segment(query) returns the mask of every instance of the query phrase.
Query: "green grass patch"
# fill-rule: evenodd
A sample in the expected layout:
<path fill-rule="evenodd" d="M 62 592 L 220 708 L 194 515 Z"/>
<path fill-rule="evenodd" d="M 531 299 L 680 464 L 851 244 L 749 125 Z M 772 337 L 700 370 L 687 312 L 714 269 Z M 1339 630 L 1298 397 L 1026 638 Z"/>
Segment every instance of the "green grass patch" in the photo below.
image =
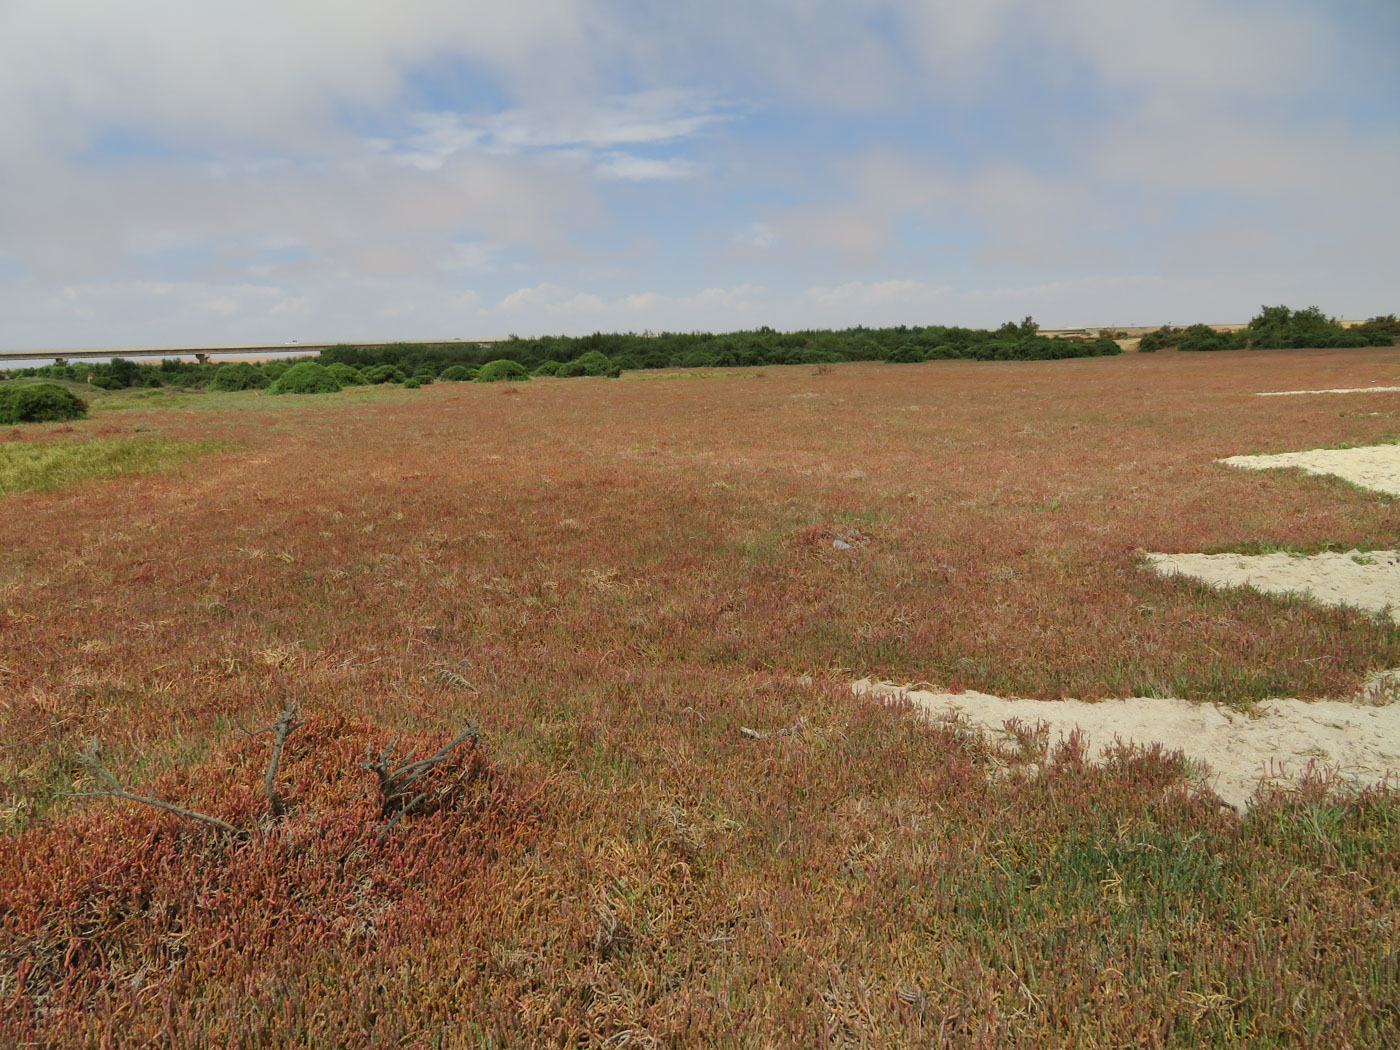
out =
<path fill-rule="evenodd" d="M 27 491 L 49 491 L 93 478 L 162 470 L 193 457 L 228 447 L 228 443 L 219 441 L 185 442 L 154 439 L 100 439 L 87 441 L 33 442 L 11 442 L 0 445 L 0 497 Z"/>

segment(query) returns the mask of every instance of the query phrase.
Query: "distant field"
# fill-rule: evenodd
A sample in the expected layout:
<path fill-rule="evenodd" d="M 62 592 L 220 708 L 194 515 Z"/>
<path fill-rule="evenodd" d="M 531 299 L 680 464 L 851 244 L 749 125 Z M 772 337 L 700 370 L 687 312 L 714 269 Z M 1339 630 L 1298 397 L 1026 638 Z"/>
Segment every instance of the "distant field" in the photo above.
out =
<path fill-rule="evenodd" d="M 1400 382 L 1394 349 L 1143 355 L 1065 361 L 724 369 L 697 383 L 575 379 L 274 398 L 258 394 L 121 394 L 70 429 L 26 427 L 23 442 L 224 442 L 224 449 L 183 467 L 0 497 L 0 811 L 9 841 L 0 869 L 0 1043 L 49 1045 L 470 1046 L 1376 1046 L 1400 1044 L 1400 802 L 1392 791 L 1339 800 L 1315 788 L 1268 798 L 1243 820 L 1183 790 L 1179 758 L 1126 752 L 1110 768 L 983 743 L 849 693 L 862 675 L 1029 698 L 1163 696 L 1248 706 L 1269 696 L 1346 697 L 1372 672 L 1400 666 L 1400 627 L 1377 616 L 1161 579 L 1141 569 L 1142 552 L 1395 547 L 1400 511 L 1388 498 L 1321 478 L 1227 470 L 1217 457 L 1385 441 L 1400 433 L 1397 395 L 1255 398 L 1255 391 L 1359 387 Z M 365 755 L 395 740 L 430 751 L 470 718 L 480 723 L 482 749 L 451 806 L 405 819 L 382 840 Z M 243 842 L 148 807 L 60 796 L 91 785 L 74 758 L 91 737 L 126 784 L 253 830 Z M 260 795 L 269 739 L 244 736 L 292 701 L 307 719 L 282 760 L 289 814 L 274 821 Z"/>

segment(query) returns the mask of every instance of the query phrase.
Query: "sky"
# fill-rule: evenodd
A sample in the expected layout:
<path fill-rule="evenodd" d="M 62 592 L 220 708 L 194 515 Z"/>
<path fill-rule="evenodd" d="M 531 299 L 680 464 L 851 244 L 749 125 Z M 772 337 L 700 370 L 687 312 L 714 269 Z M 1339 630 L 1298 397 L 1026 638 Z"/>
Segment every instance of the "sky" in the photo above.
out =
<path fill-rule="evenodd" d="M 0 349 L 466 338 L 620 331 L 997 323 L 1030 315 L 1047 327 L 1245 321 L 1263 304 L 1313 305 L 1347 319 L 1400 310 L 1400 2 L 1378 0 L 395 0 L 0 0 Z"/>

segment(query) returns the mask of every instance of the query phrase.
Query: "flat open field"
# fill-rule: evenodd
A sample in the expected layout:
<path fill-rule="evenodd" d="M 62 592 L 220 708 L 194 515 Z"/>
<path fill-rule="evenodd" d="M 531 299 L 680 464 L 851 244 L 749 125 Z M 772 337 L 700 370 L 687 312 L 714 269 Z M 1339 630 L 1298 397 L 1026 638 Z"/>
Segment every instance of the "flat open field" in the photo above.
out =
<path fill-rule="evenodd" d="M 1324 477 L 1223 468 L 1218 457 L 1387 441 L 1400 432 L 1395 393 L 1258 398 L 1256 391 L 1366 387 L 1400 382 L 1394 349 L 1141 355 L 1041 363 L 812 366 L 348 392 L 302 399 L 251 394 L 129 398 L 81 423 L 0 431 L 10 442 L 152 441 L 136 472 L 0 496 L 0 835 L 0 1043 L 63 1046 L 1400 1046 L 1400 797 L 1388 790 L 1335 798 L 1315 784 L 1265 797 L 1243 818 L 1188 790 L 1178 756 L 1127 750 L 1103 767 L 1069 745 L 1042 754 L 1031 731 L 1016 750 L 917 718 L 909 704 L 855 698 L 849 684 L 862 676 L 1028 698 L 1174 697 L 1246 708 L 1269 697 L 1349 698 L 1371 672 L 1400 667 L 1400 626 L 1386 617 L 1154 576 L 1142 553 L 1395 548 L 1400 514 L 1391 498 Z M 439 796 L 386 832 L 365 747 L 433 750 L 471 720 L 482 736 L 470 758 L 443 764 Z M 146 806 L 62 795 L 93 788 L 76 755 L 92 737 L 121 784 L 246 828 L 242 838 Z M 288 737 L 278 774 L 287 813 L 274 820 L 262 791 L 271 738 L 246 736 L 294 701 L 307 723 Z"/>

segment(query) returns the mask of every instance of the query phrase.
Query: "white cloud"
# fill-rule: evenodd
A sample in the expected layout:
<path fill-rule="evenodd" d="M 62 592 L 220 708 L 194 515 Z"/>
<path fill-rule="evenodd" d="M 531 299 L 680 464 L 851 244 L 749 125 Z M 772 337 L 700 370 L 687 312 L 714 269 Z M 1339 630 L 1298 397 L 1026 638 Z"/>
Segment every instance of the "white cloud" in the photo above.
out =
<path fill-rule="evenodd" d="M 734 245 L 761 251 L 765 251 L 773 246 L 779 237 L 771 226 L 763 222 L 754 222 L 735 234 L 733 241 Z"/>
<path fill-rule="evenodd" d="M 693 178 L 699 169 L 693 162 L 680 159 L 666 159 L 646 158 L 614 152 L 604 156 L 597 164 L 595 170 L 600 177 L 617 180 L 634 181 L 671 180 Z"/>
<path fill-rule="evenodd" d="M 932 285 L 922 281 L 905 279 L 876 282 L 849 282 L 836 287 L 815 287 L 808 289 L 806 294 L 822 306 L 843 308 L 853 307 L 882 306 L 896 304 L 929 305 L 935 300 L 944 298 L 951 290 L 948 286 Z"/>
<path fill-rule="evenodd" d="M 500 267 L 501 246 L 485 241 L 472 241 L 453 243 L 443 266 L 450 270 L 463 270 L 478 273 L 492 273 Z"/>
<path fill-rule="evenodd" d="M 577 99 L 566 105 L 509 108 L 499 113 L 473 115 L 450 111 L 418 113 L 409 117 L 410 132 L 398 138 L 379 136 L 366 141 L 371 148 L 402 163 L 426 171 L 438 170 L 453 155 L 471 151 L 509 156 L 527 152 L 543 151 L 588 157 L 601 150 L 600 171 L 609 177 L 634 177 L 608 174 L 609 167 L 634 162 L 634 170 L 641 170 L 642 160 L 614 150 L 615 146 L 660 145 L 678 142 L 732 117 L 718 102 L 693 92 L 671 91 L 642 91 L 595 100 Z M 656 170 L 669 173 L 641 177 L 668 178 L 690 173 L 694 167 L 683 161 L 655 161 Z"/>
<path fill-rule="evenodd" d="M 81 146 L 92 131 L 105 125 L 158 130 L 164 135 L 221 149 L 232 135 L 244 141 L 275 142 L 285 149 L 323 151 L 332 140 L 345 138 L 330 119 L 337 105 L 380 106 L 402 90 L 406 72 L 447 54 L 463 55 L 479 67 L 493 70 L 527 94 L 537 90 L 552 94 L 592 86 L 588 40 L 594 5 L 582 0 L 519 0 L 489 7 L 450 0 L 401 0 L 393 5 L 356 0 L 201 0 L 196 5 L 172 0 L 135 0 L 115 6 L 105 0 L 9 0 L 0 37 L 0 123 L 10 136 L 66 148 Z"/>
<path fill-rule="evenodd" d="M 1383 30 L 1364 40 L 1354 27 L 1394 5 L 1359 5 L 1347 16 L 1303 0 L 1174 0 L 1153 5 L 1094 0 L 674 0 L 644 13 L 620 0 L 405 0 L 392 6 L 365 0 L 0 0 L 0 190 L 6 197 L 0 276 L 7 342 L 124 340 L 123 331 L 211 338 L 305 324 L 302 336 L 373 335 L 392 318 L 415 336 L 462 318 L 469 329 L 537 315 L 547 324 L 671 326 L 897 320 L 925 310 L 1039 312 L 1075 314 L 1093 293 L 1145 309 L 1155 294 L 1179 320 L 1219 302 L 1300 296 L 1337 312 L 1393 308 L 1400 216 L 1400 129 L 1383 104 L 1395 91 Z M 658 184 L 612 216 L 604 208 L 630 196 L 620 181 Z M 534 287 L 511 290 L 526 259 Z M 1097 275 L 1122 273 L 1139 281 L 1123 287 Z M 851 113 L 874 118 L 855 133 Z"/>

